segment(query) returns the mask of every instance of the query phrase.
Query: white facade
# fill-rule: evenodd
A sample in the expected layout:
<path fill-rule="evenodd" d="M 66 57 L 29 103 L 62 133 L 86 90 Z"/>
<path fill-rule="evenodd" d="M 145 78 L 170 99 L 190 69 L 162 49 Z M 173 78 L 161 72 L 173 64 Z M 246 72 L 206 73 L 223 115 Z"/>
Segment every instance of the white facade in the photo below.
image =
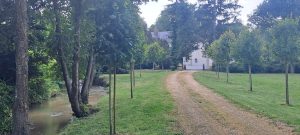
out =
<path fill-rule="evenodd" d="M 171 32 L 169 31 L 164 31 L 160 32 L 156 31 L 157 32 L 151 32 L 151 35 L 153 39 L 162 40 L 167 42 L 169 46 L 170 47 L 171 47 L 171 43 L 172 41 L 170 37 L 171 37 Z"/>
<path fill-rule="evenodd" d="M 208 58 L 203 55 L 202 44 L 199 44 L 199 49 L 198 49 L 192 52 L 189 58 L 190 59 L 185 59 L 187 58 L 183 57 L 183 65 L 184 69 L 189 70 L 200 70 L 211 69 L 213 61 L 212 60 Z M 151 32 L 152 39 L 153 38 L 155 39 L 167 41 L 169 45 L 169 47 L 171 47 L 171 43 L 172 41 L 170 37 L 171 37 L 171 32 L 169 31 L 165 31 L 161 32 L 155 31 L 156 32 Z"/>
<path fill-rule="evenodd" d="M 202 70 L 211 69 L 213 61 L 212 60 L 208 58 L 203 55 L 202 45 L 199 45 L 199 49 L 196 50 L 192 52 L 188 60 L 186 57 L 183 57 L 183 65 L 184 69 L 189 70 Z"/>

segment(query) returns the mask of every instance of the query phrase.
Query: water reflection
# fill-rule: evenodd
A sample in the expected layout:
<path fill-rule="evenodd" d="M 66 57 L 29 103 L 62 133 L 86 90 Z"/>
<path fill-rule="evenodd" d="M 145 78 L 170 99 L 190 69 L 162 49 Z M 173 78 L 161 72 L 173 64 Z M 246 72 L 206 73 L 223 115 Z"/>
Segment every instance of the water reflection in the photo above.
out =
<path fill-rule="evenodd" d="M 29 117 L 31 121 L 32 126 L 31 127 L 31 134 L 34 135 L 54 135 L 58 133 L 58 131 L 64 127 L 71 121 L 72 117 L 72 112 L 70 104 L 68 98 L 66 94 L 63 94 L 56 97 L 49 100 L 49 101 L 42 104 L 31 107 L 29 114 Z M 95 105 L 98 101 L 101 96 L 105 94 L 105 92 L 103 88 L 97 87 L 93 87 L 90 92 L 89 101 L 91 105 Z"/>

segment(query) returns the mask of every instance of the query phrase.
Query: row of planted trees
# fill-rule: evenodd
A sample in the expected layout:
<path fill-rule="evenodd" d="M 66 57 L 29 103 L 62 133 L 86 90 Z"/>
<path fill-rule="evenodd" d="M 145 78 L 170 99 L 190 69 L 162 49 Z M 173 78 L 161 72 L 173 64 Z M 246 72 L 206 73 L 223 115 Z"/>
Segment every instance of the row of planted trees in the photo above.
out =
<path fill-rule="evenodd" d="M 0 5 L 1 17 L 0 23 L 1 27 L 0 30 L 5 32 L 16 31 L 11 34 L 16 36 L 16 40 L 7 45 L 15 49 L 16 69 L 16 76 L 14 98 L 14 105 L 12 109 L 12 130 L 8 129 L 1 129 L 0 134 L 4 134 L 11 133 L 15 135 L 21 134 L 26 135 L 30 134 L 28 114 L 29 107 L 28 100 L 28 61 L 32 60 L 28 56 L 30 52 L 39 52 L 51 58 L 52 62 L 58 67 L 58 78 L 63 80 L 68 95 L 72 110 L 76 117 L 83 117 L 89 115 L 90 111 L 87 105 L 88 103 L 89 90 L 95 77 L 98 68 L 105 65 L 109 67 L 109 72 L 114 74 L 113 94 L 111 94 L 111 75 L 109 75 L 110 89 L 109 94 L 111 98 L 109 102 L 113 109 L 110 113 L 115 119 L 116 72 L 119 67 L 130 64 L 131 73 L 133 73 L 133 61 L 142 62 L 139 58 L 139 50 L 143 50 L 143 45 L 146 41 L 146 25 L 139 16 L 139 10 L 138 5 L 149 0 L 51 0 L 47 1 L 41 0 L 17 0 L 19 1 L 3 0 Z M 7 12 L 5 6 L 11 6 L 14 12 Z M 0 35 L 0 42 L 8 41 Z M 110 133 L 116 133 L 115 127 Z M 40 41 L 35 44 L 31 44 L 36 40 Z M 80 80 L 84 80 L 81 87 Z"/>
<path fill-rule="evenodd" d="M 222 34 L 219 39 L 214 41 L 209 48 L 207 53 L 209 57 L 213 59 L 216 65 L 215 71 L 219 79 L 220 65 L 225 65 L 226 69 L 227 77 L 227 84 L 229 81 L 229 74 L 230 70 L 229 68 L 231 63 L 239 63 L 247 65 L 249 74 L 249 90 L 252 91 L 253 90 L 252 83 L 252 67 L 259 65 L 269 62 L 271 56 L 273 60 L 280 62 L 283 65 L 285 73 L 286 104 L 290 104 L 289 100 L 288 77 L 291 67 L 295 64 L 299 62 L 300 50 L 300 36 L 299 19 L 284 19 L 282 20 L 278 20 L 274 26 L 266 30 L 245 27 L 239 33 L 235 33 L 229 30 Z"/>

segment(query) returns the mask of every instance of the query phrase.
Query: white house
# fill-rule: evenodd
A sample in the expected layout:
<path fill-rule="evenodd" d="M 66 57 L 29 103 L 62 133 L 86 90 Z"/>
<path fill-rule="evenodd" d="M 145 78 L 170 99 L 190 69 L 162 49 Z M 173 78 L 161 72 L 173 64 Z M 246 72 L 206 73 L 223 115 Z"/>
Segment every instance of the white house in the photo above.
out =
<path fill-rule="evenodd" d="M 164 31 L 160 32 L 156 31 L 155 32 L 151 32 L 151 35 L 153 39 L 166 41 L 168 43 L 169 47 L 171 47 L 171 43 L 172 41 L 170 37 L 171 37 L 171 31 Z"/>
<path fill-rule="evenodd" d="M 189 70 L 204 70 L 212 68 L 212 65 L 213 61 L 205 56 L 204 54 L 203 56 L 202 44 L 199 44 L 199 49 L 196 50 L 192 52 L 189 58 L 183 57 L 183 65 L 184 69 Z"/>
<path fill-rule="evenodd" d="M 210 69 L 212 66 L 212 60 L 208 58 L 203 55 L 202 44 L 199 44 L 199 49 L 196 50 L 192 52 L 189 58 L 187 58 L 183 57 L 183 65 L 184 69 L 189 70 L 201 70 Z M 172 41 L 170 37 L 171 37 L 171 32 L 169 31 L 164 31 L 160 32 L 156 31 L 155 32 L 151 32 L 151 34 L 152 38 L 162 40 L 167 41 L 170 47 L 171 47 L 171 43 Z"/>

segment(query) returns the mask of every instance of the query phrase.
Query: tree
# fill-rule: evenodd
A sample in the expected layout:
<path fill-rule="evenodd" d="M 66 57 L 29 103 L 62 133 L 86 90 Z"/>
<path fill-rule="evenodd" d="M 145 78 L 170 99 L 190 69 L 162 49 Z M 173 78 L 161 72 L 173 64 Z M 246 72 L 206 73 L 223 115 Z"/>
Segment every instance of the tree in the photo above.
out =
<path fill-rule="evenodd" d="M 133 49 L 139 42 L 139 36 L 140 29 L 136 27 L 140 27 L 141 23 L 136 23 L 140 21 L 138 12 L 138 8 L 136 4 L 129 0 L 120 0 L 112 1 L 108 0 L 96 1 L 96 7 L 93 11 L 95 16 L 96 32 L 96 42 L 100 44 L 96 48 L 96 52 L 101 52 L 104 57 L 108 60 L 109 65 L 113 66 L 114 71 L 113 72 L 113 88 L 111 98 L 111 106 L 108 107 L 113 109 L 109 112 L 111 117 L 111 133 L 116 135 L 116 90 L 117 92 L 116 83 L 116 71 L 118 67 L 128 64 L 132 58 L 133 54 Z"/>
<path fill-rule="evenodd" d="M 153 65 L 153 70 L 155 69 L 155 65 L 162 60 L 163 56 L 163 55 L 165 52 L 163 48 L 162 48 L 158 42 L 155 42 L 151 44 L 147 47 L 146 53 L 148 61 L 152 63 Z"/>
<path fill-rule="evenodd" d="M 226 65 L 226 81 L 228 84 L 229 80 L 229 65 L 232 59 L 232 56 L 231 51 L 235 41 L 235 34 L 231 31 L 226 31 L 225 33 L 221 35 L 221 36 L 217 41 L 213 42 L 212 46 L 210 50 L 209 54 L 211 57 L 213 59 L 218 63 L 220 64 L 221 63 Z"/>
<path fill-rule="evenodd" d="M 195 12 L 195 16 L 198 22 L 201 24 L 199 29 L 200 41 L 205 45 L 206 49 L 212 42 L 220 37 L 220 35 L 229 29 L 230 25 L 240 24 L 240 22 L 237 18 L 239 15 L 239 9 L 242 7 L 239 5 L 237 0 L 199 0 L 199 5 Z"/>
<path fill-rule="evenodd" d="M 206 54 L 207 52 L 208 57 L 210 57 L 214 62 L 216 66 L 216 69 L 215 69 L 217 77 L 218 77 L 218 79 L 220 78 L 219 73 L 220 69 L 220 65 L 224 62 L 222 61 L 223 57 L 221 53 L 219 53 L 220 45 L 219 40 L 215 40 L 208 48 Z"/>
<path fill-rule="evenodd" d="M 163 31 L 170 31 L 171 33 L 172 44 L 170 54 L 170 56 L 172 60 L 173 66 L 178 66 L 176 65 L 182 62 L 182 57 L 188 57 L 192 51 L 193 51 L 198 48 L 197 44 L 199 40 L 198 31 L 197 27 L 198 29 L 199 24 L 196 20 L 194 14 L 195 6 L 191 5 L 184 1 L 180 0 L 172 4 L 168 5 L 166 9 L 165 10 L 161 12 L 161 16 L 158 19 L 156 23 L 158 30 Z"/>
<path fill-rule="evenodd" d="M 94 19 L 90 11 L 81 6 L 85 5 L 88 7 L 92 5 L 89 3 L 83 3 L 81 0 L 77 1 L 71 1 L 71 4 L 64 0 L 53 0 L 53 9 L 55 17 L 54 45 L 53 45 L 57 53 L 56 59 L 59 63 L 67 91 L 70 103 L 73 111 L 76 117 L 82 117 L 88 114 L 87 110 L 84 110 L 84 105 L 88 104 L 89 88 L 90 90 L 95 73 L 95 61 L 96 57 L 95 50 L 95 39 L 93 38 L 95 34 Z M 84 75 L 84 81 L 82 86 L 80 89 L 79 80 Z M 73 15 L 73 17 L 63 15 L 65 12 Z M 82 56 L 81 52 L 89 52 L 87 56 L 86 55 Z M 79 59 L 85 59 L 89 62 L 85 63 Z M 68 44 L 73 41 L 77 44 L 68 45 Z M 69 29 L 74 30 L 73 32 L 67 30 L 69 26 Z M 73 25 L 68 22 L 73 22 L 74 27 L 71 27 Z M 85 69 L 83 65 L 87 65 Z M 80 30 L 82 26 L 84 29 Z M 63 39 L 70 39 L 66 41 Z M 80 69 L 79 65 L 82 64 Z M 70 73 L 70 67 L 72 68 Z M 84 42 L 84 44 L 80 43 Z M 82 11 L 85 10 L 85 12 Z"/>
<path fill-rule="evenodd" d="M 236 42 L 233 47 L 233 54 L 234 60 L 238 61 L 246 65 L 248 65 L 249 79 L 249 90 L 252 91 L 252 66 L 259 63 L 260 61 L 262 44 L 261 40 L 257 31 L 255 31 L 243 30 L 238 37 Z"/>
<path fill-rule="evenodd" d="M 16 38 L 17 36 L 16 45 L 16 82 L 15 95 L 13 111 L 13 130 L 12 134 L 15 135 L 29 135 L 29 130 L 28 109 L 28 53 L 28 36 L 27 29 L 28 31 L 27 20 L 27 1 L 25 0 L 19 0 L 15 2 L 15 8 L 16 14 L 15 18 L 16 24 Z"/>
<path fill-rule="evenodd" d="M 300 1 L 296 0 L 264 0 L 263 3 L 258 6 L 258 7 L 250 17 L 249 20 L 252 24 L 259 28 L 264 29 L 269 28 L 276 23 L 277 20 L 288 18 L 293 18 L 293 19 L 299 16 L 300 14 L 299 5 L 300 7 Z"/>
<path fill-rule="evenodd" d="M 272 39 L 272 47 L 274 55 L 285 65 L 285 82 L 286 100 L 286 104 L 288 105 L 290 104 L 289 99 L 289 95 L 288 78 L 289 68 L 290 64 L 298 60 L 300 46 L 299 32 L 299 28 L 298 26 L 299 20 L 291 19 L 285 19 L 281 21 L 280 21 L 271 29 Z"/>

